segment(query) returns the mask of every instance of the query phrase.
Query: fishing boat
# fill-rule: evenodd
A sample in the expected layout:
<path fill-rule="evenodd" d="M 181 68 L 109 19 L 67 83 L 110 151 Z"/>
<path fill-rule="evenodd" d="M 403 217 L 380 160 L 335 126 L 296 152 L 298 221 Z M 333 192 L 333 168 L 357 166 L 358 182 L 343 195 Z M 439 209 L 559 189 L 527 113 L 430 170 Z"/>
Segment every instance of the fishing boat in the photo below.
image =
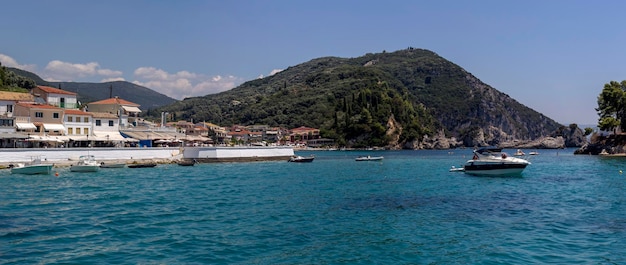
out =
<path fill-rule="evenodd" d="M 126 164 L 124 163 L 109 163 L 101 162 L 100 164 L 100 168 L 122 168 L 126 167 Z"/>
<path fill-rule="evenodd" d="M 464 164 L 464 172 L 468 174 L 477 175 L 519 175 L 527 166 L 531 164 L 530 162 L 524 159 L 515 157 L 510 157 L 499 148 L 491 147 L 485 147 L 474 151 L 474 156 Z"/>
<path fill-rule="evenodd" d="M 51 174 L 53 164 L 42 163 L 40 156 L 31 157 L 31 161 L 27 163 L 18 163 L 14 165 L 12 164 L 8 166 L 11 168 L 11 173 L 14 174 L 37 175 L 35 174 L 47 174 L 47 175 Z"/>
<path fill-rule="evenodd" d="M 310 157 L 297 156 L 293 156 L 287 161 L 290 162 L 312 162 L 314 160 L 314 156 L 312 155 L 308 156 Z"/>
<path fill-rule="evenodd" d="M 92 155 L 84 155 L 79 157 L 79 161 L 77 163 L 70 166 L 70 171 L 75 172 L 96 172 L 100 169 L 100 164 L 96 161 L 94 156 Z"/>
<path fill-rule="evenodd" d="M 355 159 L 357 161 L 376 161 L 383 160 L 384 157 L 382 156 L 371 156 L 367 155 L 369 156 L 360 156 Z"/>

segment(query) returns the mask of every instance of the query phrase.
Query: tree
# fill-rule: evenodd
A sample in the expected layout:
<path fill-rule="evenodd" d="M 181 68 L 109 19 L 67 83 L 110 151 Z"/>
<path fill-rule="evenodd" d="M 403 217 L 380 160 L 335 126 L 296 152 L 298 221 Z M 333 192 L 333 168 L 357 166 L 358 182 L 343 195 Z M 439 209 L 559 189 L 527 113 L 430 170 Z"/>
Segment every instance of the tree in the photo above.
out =
<path fill-rule="evenodd" d="M 613 81 L 604 85 L 604 87 L 598 98 L 598 107 L 596 110 L 600 116 L 598 126 L 601 130 L 615 130 L 618 126 L 622 131 L 626 131 L 626 79 L 620 83 Z"/>

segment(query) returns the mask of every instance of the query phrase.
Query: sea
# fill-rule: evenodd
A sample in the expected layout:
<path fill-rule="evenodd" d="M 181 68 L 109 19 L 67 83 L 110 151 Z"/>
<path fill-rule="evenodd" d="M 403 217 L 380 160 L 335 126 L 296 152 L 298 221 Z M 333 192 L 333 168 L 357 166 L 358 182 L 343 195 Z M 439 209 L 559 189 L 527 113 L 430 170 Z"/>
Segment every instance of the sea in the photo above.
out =
<path fill-rule="evenodd" d="M 539 150 L 539 155 L 526 157 L 532 162 L 519 176 L 497 177 L 473 176 L 460 172 L 449 172 L 452 166 L 459 167 L 473 155 L 471 149 L 449 150 L 377 151 L 296 151 L 301 156 L 315 155 L 313 163 L 289 163 L 285 161 L 199 164 L 190 168 L 173 164 L 147 168 L 102 169 L 95 173 L 75 173 L 66 168 L 55 168 L 53 174 L 41 176 L 13 175 L 7 170 L 0 170 L 0 264 L 626 264 L 626 173 L 626 157 L 605 157 L 573 154 L 575 149 Z M 356 162 L 355 158 L 362 155 L 385 156 L 383 161 Z M 516 150 L 504 150 L 511 154 Z"/>

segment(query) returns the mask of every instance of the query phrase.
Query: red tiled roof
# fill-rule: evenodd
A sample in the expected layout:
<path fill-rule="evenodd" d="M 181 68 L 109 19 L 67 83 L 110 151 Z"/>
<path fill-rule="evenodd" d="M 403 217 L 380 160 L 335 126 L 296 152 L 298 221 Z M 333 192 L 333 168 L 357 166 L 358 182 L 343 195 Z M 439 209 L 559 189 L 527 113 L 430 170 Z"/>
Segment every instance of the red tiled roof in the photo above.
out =
<path fill-rule="evenodd" d="M 94 102 L 88 103 L 89 104 L 95 104 L 110 105 L 117 104 L 117 105 L 132 106 L 139 107 L 140 105 L 123 99 L 117 98 L 108 98 L 110 99 L 106 99 Z"/>
<path fill-rule="evenodd" d="M 28 108 L 49 109 L 54 109 L 63 110 L 59 108 L 51 105 L 41 104 L 26 103 L 22 102 L 19 102 L 15 105 L 18 105 L 23 106 Z"/>
<path fill-rule="evenodd" d="M 76 115 L 87 115 L 91 116 L 92 114 L 81 110 L 69 109 L 64 110 L 65 114 Z"/>
<path fill-rule="evenodd" d="M 76 93 L 52 87 L 44 86 L 36 86 L 40 89 L 45 92 L 49 93 L 60 94 L 73 95 L 77 95 Z"/>

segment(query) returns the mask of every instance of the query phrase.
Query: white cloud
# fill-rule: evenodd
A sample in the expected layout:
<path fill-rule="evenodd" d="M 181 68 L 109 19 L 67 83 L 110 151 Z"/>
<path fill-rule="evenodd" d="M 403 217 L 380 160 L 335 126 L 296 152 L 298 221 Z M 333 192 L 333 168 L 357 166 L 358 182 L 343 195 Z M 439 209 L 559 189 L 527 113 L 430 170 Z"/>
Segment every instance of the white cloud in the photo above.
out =
<path fill-rule="evenodd" d="M 47 80 L 74 81 L 86 78 L 102 76 L 110 78 L 121 78 L 123 73 L 119 71 L 107 69 L 102 69 L 97 62 L 91 62 L 84 64 L 72 63 L 55 60 L 49 62 L 47 66 L 44 69 L 43 78 Z"/>
<path fill-rule="evenodd" d="M 101 80 L 100 82 L 104 83 L 107 82 L 121 81 L 125 81 L 126 80 L 122 77 L 115 77 L 111 78 L 106 78 Z"/>
<path fill-rule="evenodd" d="M 275 75 L 275 74 L 280 72 L 284 70 L 282 69 L 275 69 L 270 72 L 269 76 Z"/>
<path fill-rule="evenodd" d="M 273 69 L 269 74 L 268 76 L 272 76 L 275 75 L 275 74 L 280 72 L 284 70 L 282 69 Z M 256 78 L 261 79 L 265 77 L 263 74 L 261 74 Z"/>
<path fill-rule="evenodd" d="M 182 99 L 188 97 L 203 96 L 209 94 L 214 94 L 234 88 L 241 81 L 238 77 L 230 76 L 224 77 L 219 75 L 211 77 L 186 71 L 182 71 L 172 74 L 160 69 L 152 67 L 141 67 L 133 71 L 136 79 L 133 83 L 149 88 L 173 98 L 178 99 Z"/>
<path fill-rule="evenodd" d="M 36 72 L 36 65 L 25 65 L 19 64 L 16 60 L 11 57 L 4 54 L 0 54 L 0 64 L 1 62 L 2 66 L 16 68 L 32 72 Z"/>

